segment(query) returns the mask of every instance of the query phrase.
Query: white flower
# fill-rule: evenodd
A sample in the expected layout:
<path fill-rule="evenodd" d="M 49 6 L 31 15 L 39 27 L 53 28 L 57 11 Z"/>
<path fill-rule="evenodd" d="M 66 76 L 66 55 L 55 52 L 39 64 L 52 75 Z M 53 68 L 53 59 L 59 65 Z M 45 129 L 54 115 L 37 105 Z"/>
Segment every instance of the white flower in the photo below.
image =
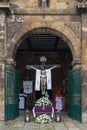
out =
<path fill-rule="evenodd" d="M 44 105 L 48 106 L 46 105 L 52 105 L 51 101 L 48 99 L 44 97 L 40 98 L 40 99 L 36 101 L 35 106 L 46 106 Z"/>
<path fill-rule="evenodd" d="M 41 114 L 43 115 L 38 116 L 35 121 L 37 123 L 42 123 L 40 124 L 46 123 L 50 123 L 54 121 L 50 118 L 51 117 L 46 114 Z"/>

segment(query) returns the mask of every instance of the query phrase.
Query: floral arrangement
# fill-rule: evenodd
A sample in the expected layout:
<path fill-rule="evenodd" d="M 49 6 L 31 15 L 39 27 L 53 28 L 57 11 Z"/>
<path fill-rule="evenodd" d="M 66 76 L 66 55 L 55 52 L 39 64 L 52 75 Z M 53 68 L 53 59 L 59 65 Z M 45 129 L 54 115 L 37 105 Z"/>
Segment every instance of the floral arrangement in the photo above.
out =
<path fill-rule="evenodd" d="M 35 102 L 35 106 L 45 106 L 52 105 L 52 102 L 48 99 L 44 97 L 43 97 L 39 99 Z"/>
<path fill-rule="evenodd" d="M 46 114 L 43 114 L 39 116 L 35 119 L 35 123 L 41 123 L 39 124 L 50 123 L 54 121 L 50 118 L 51 117 Z"/>

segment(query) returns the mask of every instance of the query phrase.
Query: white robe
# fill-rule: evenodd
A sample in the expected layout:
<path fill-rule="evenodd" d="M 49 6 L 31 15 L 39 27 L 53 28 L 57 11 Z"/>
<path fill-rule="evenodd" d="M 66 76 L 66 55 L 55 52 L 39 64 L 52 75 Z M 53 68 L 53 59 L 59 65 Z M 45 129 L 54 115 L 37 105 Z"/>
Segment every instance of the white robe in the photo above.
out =
<path fill-rule="evenodd" d="M 41 70 L 38 70 L 37 68 L 36 72 L 36 76 L 35 85 L 35 89 L 36 91 L 40 91 L 40 80 Z"/>
<path fill-rule="evenodd" d="M 19 109 L 24 109 L 25 103 L 25 101 L 24 96 L 26 95 L 22 94 L 19 94 Z"/>
<path fill-rule="evenodd" d="M 50 69 L 46 69 L 47 82 L 47 90 L 51 90 L 52 89 L 51 76 L 51 70 Z"/>
<path fill-rule="evenodd" d="M 35 90 L 38 91 L 40 91 L 40 82 L 41 70 L 38 70 L 37 68 L 36 73 L 35 86 Z M 47 90 L 51 90 L 52 89 L 51 76 L 51 70 L 50 69 L 46 69 L 47 83 Z"/>

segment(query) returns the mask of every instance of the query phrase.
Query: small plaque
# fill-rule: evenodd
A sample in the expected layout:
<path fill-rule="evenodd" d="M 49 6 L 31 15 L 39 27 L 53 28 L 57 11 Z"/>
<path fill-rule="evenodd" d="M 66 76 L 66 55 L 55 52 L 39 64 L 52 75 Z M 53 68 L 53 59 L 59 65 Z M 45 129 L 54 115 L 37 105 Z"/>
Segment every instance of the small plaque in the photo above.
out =
<path fill-rule="evenodd" d="M 29 94 L 33 92 L 33 82 L 31 81 L 23 81 L 23 83 L 24 93 Z"/>

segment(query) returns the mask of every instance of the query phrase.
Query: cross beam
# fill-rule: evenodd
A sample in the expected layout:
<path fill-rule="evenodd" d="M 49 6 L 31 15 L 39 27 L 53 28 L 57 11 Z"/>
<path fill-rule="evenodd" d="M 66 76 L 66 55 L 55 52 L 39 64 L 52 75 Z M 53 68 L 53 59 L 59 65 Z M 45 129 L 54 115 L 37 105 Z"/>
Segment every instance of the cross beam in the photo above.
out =
<path fill-rule="evenodd" d="M 28 69 L 28 70 L 33 68 L 29 67 L 32 66 L 38 69 L 42 69 L 41 68 L 42 65 L 26 65 L 26 69 Z M 48 64 L 50 65 L 44 65 L 45 69 L 49 69 L 51 67 L 55 65 L 51 64 Z M 61 65 L 59 64 L 54 64 L 57 65 L 58 68 L 61 68 Z"/>

